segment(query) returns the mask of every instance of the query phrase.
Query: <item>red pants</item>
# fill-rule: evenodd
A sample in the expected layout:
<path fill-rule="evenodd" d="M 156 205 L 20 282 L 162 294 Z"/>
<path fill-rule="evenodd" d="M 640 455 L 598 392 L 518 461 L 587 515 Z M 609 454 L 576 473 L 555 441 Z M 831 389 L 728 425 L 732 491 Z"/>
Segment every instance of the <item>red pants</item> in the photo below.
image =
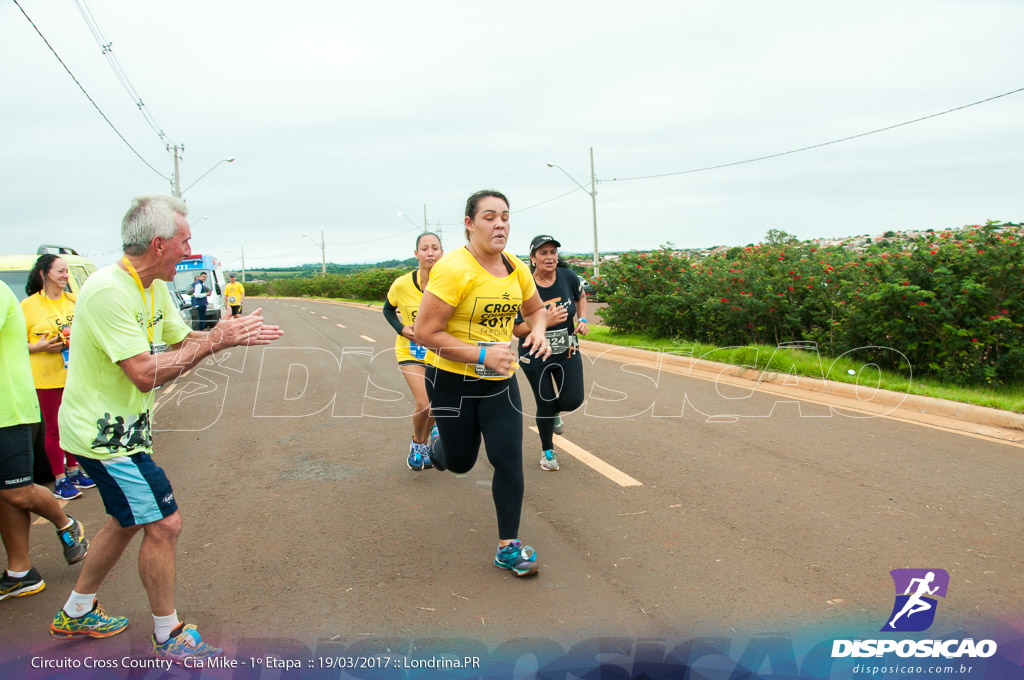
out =
<path fill-rule="evenodd" d="M 45 448 L 52 472 L 56 476 L 65 474 L 66 467 L 75 467 L 79 464 L 73 455 L 62 450 L 59 441 L 58 412 L 62 401 L 63 388 L 52 388 L 48 389 L 36 389 L 45 428 Z"/>

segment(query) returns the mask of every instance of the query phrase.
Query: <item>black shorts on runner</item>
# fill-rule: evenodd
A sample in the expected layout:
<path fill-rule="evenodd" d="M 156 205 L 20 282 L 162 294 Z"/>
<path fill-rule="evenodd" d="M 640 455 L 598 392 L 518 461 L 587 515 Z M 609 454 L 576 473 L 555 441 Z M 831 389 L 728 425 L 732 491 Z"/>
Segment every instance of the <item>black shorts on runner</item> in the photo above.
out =
<path fill-rule="evenodd" d="M 32 424 L 21 424 L 0 428 L 0 489 L 14 489 L 34 484 L 33 472 L 34 454 L 32 435 Z"/>

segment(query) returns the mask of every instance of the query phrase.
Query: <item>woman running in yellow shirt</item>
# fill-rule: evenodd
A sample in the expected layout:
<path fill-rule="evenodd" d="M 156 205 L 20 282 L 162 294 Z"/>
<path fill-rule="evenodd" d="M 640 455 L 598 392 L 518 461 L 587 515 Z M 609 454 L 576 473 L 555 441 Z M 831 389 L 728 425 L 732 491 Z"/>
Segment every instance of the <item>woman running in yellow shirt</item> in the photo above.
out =
<path fill-rule="evenodd" d="M 518 361 L 511 343 L 514 319 L 519 311 L 531 329 L 522 346 L 543 359 L 552 353 L 545 335 L 547 314 L 527 265 L 505 251 L 509 233 L 509 205 L 503 193 L 485 190 L 474 193 L 467 201 L 464 221 L 468 245 L 447 254 L 434 266 L 419 309 L 414 335 L 416 343 L 428 347 L 426 383 L 436 426 L 431 435 L 430 456 L 436 469 L 466 474 L 477 460 L 482 437 L 494 473 L 491 486 L 498 522 L 498 547 L 493 564 L 523 577 L 538 571 L 534 548 L 522 544 L 518 538 L 524 488 L 522 461 L 523 414 L 518 383 L 513 377 Z"/>
<path fill-rule="evenodd" d="M 397 332 L 395 348 L 396 359 L 415 401 L 416 410 L 413 416 L 413 433 L 407 460 L 408 468 L 419 471 L 432 466 L 429 454 L 428 438 L 435 421 L 430 413 L 429 403 L 424 379 L 425 371 L 426 348 L 414 342 L 414 329 L 418 310 L 434 263 L 442 257 L 443 251 L 439 237 L 432 232 L 423 232 L 417 237 L 415 255 L 418 262 L 418 268 L 396 279 L 389 289 L 383 312 L 385 318 Z"/>

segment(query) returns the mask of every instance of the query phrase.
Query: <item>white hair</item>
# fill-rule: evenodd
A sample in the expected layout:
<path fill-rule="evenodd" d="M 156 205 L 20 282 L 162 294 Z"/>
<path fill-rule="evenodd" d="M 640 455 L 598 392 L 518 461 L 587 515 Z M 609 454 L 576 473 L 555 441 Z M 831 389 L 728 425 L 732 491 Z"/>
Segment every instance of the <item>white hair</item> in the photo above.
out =
<path fill-rule="evenodd" d="M 173 238 L 179 229 L 175 219 L 175 213 L 187 216 L 188 208 L 184 201 L 176 197 L 160 194 L 136 197 L 122 221 L 121 233 L 124 253 L 133 256 L 143 255 L 149 248 L 153 239 L 158 236 L 167 239 Z"/>

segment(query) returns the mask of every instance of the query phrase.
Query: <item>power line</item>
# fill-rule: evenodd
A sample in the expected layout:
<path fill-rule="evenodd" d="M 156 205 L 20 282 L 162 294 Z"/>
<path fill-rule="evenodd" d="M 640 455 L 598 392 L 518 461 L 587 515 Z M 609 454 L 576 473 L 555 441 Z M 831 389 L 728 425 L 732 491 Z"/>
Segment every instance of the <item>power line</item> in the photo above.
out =
<path fill-rule="evenodd" d="M 339 242 L 327 242 L 327 245 L 338 245 L 342 246 L 355 245 L 360 245 L 382 241 L 397 237 L 414 231 L 421 232 L 424 230 L 418 226 L 417 227 L 384 237 L 362 241 L 337 243 Z"/>
<path fill-rule="evenodd" d="M 153 131 L 163 142 L 166 135 L 144 104 L 140 96 L 132 84 L 123 66 L 114 52 L 111 41 L 107 40 L 100 27 L 94 13 L 87 0 L 75 0 L 75 3 L 87 25 L 101 49 L 116 77 Z"/>
<path fill-rule="evenodd" d="M 582 189 L 581 187 L 576 187 L 576 188 L 554 197 L 532 205 L 512 211 L 513 214 L 522 212 L 545 204 L 559 199 Z"/>
<path fill-rule="evenodd" d="M 169 181 L 169 178 L 165 176 L 147 161 L 142 156 L 125 138 L 117 129 L 92 98 L 60 57 L 55 50 L 21 6 L 17 0 L 13 0 L 16 5 L 60 63 L 96 110 L 114 131 L 117 135 L 145 165 L 151 169 L 164 179 Z"/>
<path fill-rule="evenodd" d="M 734 166 L 783 156 L 835 144 L 905 126 L 985 103 L 1004 97 L 1024 91 L 1024 88 L 1018 89 L 944 111 L 886 127 L 818 144 L 750 159 L 689 170 L 650 175 L 621 178 L 613 178 L 609 180 L 598 180 L 598 182 L 640 180 L 695 173 Z"/>

